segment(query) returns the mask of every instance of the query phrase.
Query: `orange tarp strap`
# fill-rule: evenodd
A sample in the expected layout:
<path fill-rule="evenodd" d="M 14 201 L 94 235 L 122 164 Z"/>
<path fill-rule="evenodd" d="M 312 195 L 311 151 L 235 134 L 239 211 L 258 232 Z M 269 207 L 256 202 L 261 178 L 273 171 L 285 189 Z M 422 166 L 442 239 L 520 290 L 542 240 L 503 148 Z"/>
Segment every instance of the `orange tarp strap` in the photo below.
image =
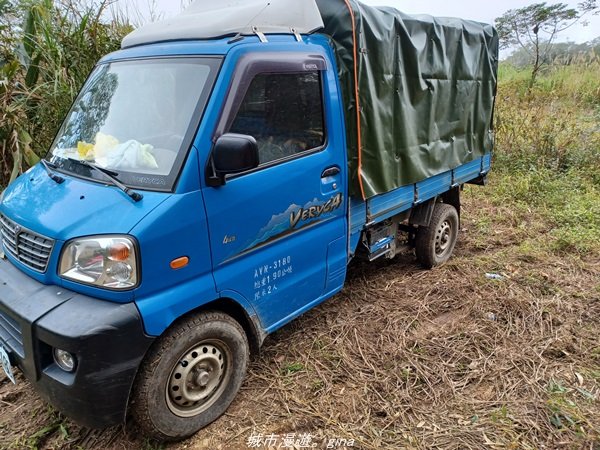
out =
<path fill-rule="evenodd" d="M 354 58 L 354 73 L 355 95 L 356 120 L 357 124 L 358 166 L 358 177 L 362 198 L 366 200 L 362 177 L 362 137 L 361 133 L 360 110 L 359 88 L 358 71 L 358 58 L 356 32 L 355 17 L 351 6 L 348 0 L 344 1 L 350 13 L 352 21 L 353 46 Z"/>

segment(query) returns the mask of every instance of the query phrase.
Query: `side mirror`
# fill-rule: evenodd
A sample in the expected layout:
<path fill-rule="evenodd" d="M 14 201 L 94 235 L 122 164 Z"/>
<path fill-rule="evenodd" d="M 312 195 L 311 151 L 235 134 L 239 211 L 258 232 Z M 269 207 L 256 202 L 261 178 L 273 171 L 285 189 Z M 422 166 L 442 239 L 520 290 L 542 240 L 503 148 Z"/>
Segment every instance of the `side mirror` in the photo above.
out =
<path fill-rule="evenodd" d="M 232 174 L 239 173 L 256 168 L 259 164 L 258 146 L 255 139 L 251 136 L 238 134 L 229 133 L 223 135 L 216 141 L 213 152 L 213 158 L 214 168 L 218 176 L 224 176 L 228 174 Z"/>
<path fill-rule="evenodd" d="M 225 175 L 239 173 L 256 168 L 259 164 L 258 147 L 256 141 L 252 136 L 232 133 L 227 133 L 218 138 L 214 146 L 211 160 L 207 169 L 207 185 L 214 187 L 225 185 Z"/>

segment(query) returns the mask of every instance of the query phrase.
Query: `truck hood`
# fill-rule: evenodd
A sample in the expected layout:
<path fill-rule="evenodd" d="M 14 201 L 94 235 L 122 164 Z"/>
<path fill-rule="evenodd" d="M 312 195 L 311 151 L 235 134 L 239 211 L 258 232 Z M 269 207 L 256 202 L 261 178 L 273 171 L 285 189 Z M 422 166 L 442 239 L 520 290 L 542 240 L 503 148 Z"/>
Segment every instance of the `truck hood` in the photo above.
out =
<path fill-rule="evenodd" d="M 5 190 L 0 207 L 1 212 L 24 227 L 54 239 L 65 241 L 77 237 L 98 234 L 127 234 L 144 217 L 169 197 L 170 193 L 142 192 L 144 198 L 136 203 L 120 190 L 115 187 L 87 181 L 61 174 L 65 181 L 61 185 L 49 178 L 44 169 L 38 164 L 16 180 Z"/>

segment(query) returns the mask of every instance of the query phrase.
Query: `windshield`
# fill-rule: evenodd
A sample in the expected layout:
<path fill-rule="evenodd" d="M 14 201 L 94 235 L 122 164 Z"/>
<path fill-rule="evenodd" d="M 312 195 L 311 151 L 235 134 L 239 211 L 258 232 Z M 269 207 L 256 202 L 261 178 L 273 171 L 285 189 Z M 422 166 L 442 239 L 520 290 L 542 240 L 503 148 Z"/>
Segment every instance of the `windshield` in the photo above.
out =
<path fill-rule="evenodd" d="M 218 69 L 219 59 L 211 58 L 164 58 L 145 60 L 133 60 L 101 64 L 93 71 L 65 120 L 50 151 L 51 161 L 58 169 L 67 171 L 86 177 L 105 181 L 102 175 L 72 160 L 85 160 L 115 172 L 122 182 L 133 187 L 167 190 L 172 189 L 195 133 Z"/>

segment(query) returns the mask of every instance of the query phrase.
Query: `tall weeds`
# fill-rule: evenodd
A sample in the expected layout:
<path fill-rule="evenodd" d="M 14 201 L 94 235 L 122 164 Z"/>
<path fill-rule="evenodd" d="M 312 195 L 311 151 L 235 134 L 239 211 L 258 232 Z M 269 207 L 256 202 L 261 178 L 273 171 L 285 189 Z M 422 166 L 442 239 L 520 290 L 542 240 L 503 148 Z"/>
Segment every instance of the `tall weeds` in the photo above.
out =
<path fill-rule="evenodd" d="M 543 215 L 551 225 L 549 239 L 556 250 L 581 253 L 600 252 L 598 237 L 600 230 L 600 58 L 594 57 L 569 66 L 556 66 L 545 71 L 532 88 L 528 88 L 529 72 L 525 69 L 518 70 L 509 66 L 502 66 L 497 103 L 497 141 L 494 170 L 497 175 L 493 193 L 502 205 L 522 206 Z"/>
<path fill-rule="evenodd" d="M 562 173 L 572 169 L 576 170 L 600 183 L 600 77 L 600 59 L 596 59 L 576 65 L 556 67 L 544 74 L 532 89 L 527 88 L 527 71 L 506 67 L 501 68 L 497 107 L 497 134 L 498 146 L 496 155 L 501 168 L 509 170 L 533 170 L 542 168 Z"/>
<path fill-rule="evenodd" d="M 105 20 L 105 11 L 115 0 L 0 0 L 0 184 L 4 185 L 38 161 L 48 148 L 75 95 L 98 59 L 104 55 L 119 48 L 121 38 L 132 29 L 124 20 Z"/>

